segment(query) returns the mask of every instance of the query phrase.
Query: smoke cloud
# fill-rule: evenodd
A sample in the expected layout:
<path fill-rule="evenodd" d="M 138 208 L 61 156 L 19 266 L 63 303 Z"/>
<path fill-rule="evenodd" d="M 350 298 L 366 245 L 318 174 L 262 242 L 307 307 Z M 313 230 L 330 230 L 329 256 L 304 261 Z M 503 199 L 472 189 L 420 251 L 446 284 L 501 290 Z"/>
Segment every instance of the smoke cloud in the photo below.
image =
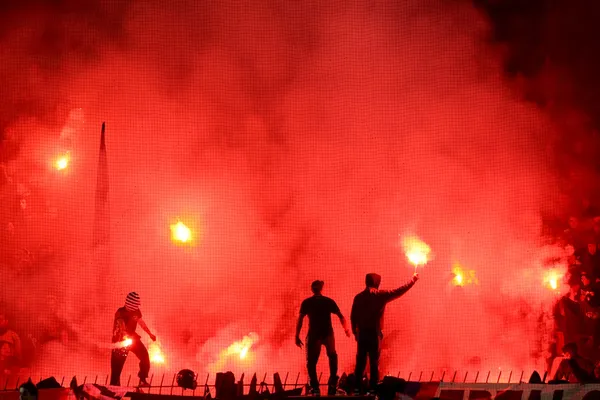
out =
<path fill-rule="evenodd" d="M 3 103 L 15 106 L 3 115 L 4 197 L 11 206 L 1 212 L 6 243 L 2 267 L 8 282 L 2 298 L 22 332 L 33 335 L 62 320 L 70 340 L 40 346 L 31 371 L 56 375 L 108 373 L 112 317 L 130 290 L 140 293 L 144 319 L 157 336 L 167 363 L 153 366 L 154 373 L 190 368 L 201 373 L 224 367 L 237 372 L 305 371 L 303 352 L 293 346 L 294 329 L 301 300 L 310 295 L 310 281 L 325 280 L 324 294 L 333 298 L 348 318 L 353 296 L 364 288 L 364 274 L 375 271 L 383 276 L 382 288 L 394 288 L 406 282 L 414 271 L 402 252 L 402 237 L 416 235 L 429 244 L 436 257 L 420 270 L 421 281 L 387 309 L 382 372 L 394 371 L 527 371 L 546 367 L 548 311 L 557 294 L 544 286 L 545 258 L 563 255 L 543 244 L 541 210 L 556 198 L 553 166 L 546 151 L 554 125 L 535 105 L 521 100 L 504 81 L 500 55 L 484 42 L 490 26 L 471 5 L 445 1 L 371 2 L 186 2 L 95 1 L 79 8 L 67 1 L 53 8 L 33 6 L 9 10 L 1 42 L 4 82 L 10 84 Z M 94 204 L 100 125 L 106 120 L 110 213 L 110 246 L 92 249 Z M 342 371 L 354 369 L 354 343 L 333 320 Z M 452 268 L 456 263 L 476 273 L 478 285 L 452 286 Z M 170 226 L 180 220 L 192 229 L 192 244 L 179 246 L 171 241 Z M 247 357 L 222 352 L 245 337 L 253 338 Z M 60 172 L 53 167 L 56 157 L 69 151 L 70 165 Z M 15 261 L 14 253 L 25 248 L 36 257 L 30 260 Z M 123 374 L 136 373 L 136 362 L 129 361 Z"/>

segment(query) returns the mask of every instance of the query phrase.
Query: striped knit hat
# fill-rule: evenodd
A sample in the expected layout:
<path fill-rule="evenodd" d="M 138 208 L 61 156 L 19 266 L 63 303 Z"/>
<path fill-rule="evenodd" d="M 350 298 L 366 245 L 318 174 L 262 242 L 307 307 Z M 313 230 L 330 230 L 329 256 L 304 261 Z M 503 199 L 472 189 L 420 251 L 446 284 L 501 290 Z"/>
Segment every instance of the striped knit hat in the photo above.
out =
<path fill-rule="evenodd" d="M 127 295 L 125 303 L 125 308 L 129 311 L 136 311 L 140 308 L 141 303 L 139 295 L 135 292 L 131 292 Z"/>

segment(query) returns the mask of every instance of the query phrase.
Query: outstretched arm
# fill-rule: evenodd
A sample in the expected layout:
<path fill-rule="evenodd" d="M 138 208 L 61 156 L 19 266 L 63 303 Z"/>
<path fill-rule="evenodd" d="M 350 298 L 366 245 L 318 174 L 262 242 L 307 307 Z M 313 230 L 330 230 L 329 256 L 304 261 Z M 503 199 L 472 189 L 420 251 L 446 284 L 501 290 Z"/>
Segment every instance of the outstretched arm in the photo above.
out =
<path fill-rule="evenodd" d="M 396 289 L 387 291 L 379 291 L 380 295 L 384 297 L 386 302 L 390 302 L 400 297 L 405 294 L 408 290 L 412 288 L 419 278 L 419 274 L 415 273 L 410 281 L 406 284 Z"/>
<path fill-rule="evenodd" d="M 299 348 L 303 348 L 303 344 L 300 338 L 300 334 L 302 329 L 303 321 L 305 314 L 301 313 L 300 314 L 297 321 L 296 330 L 295 340 L 296 344 Z"/>
<path fill-rule="evenodd" d="M 140 326 L 149 336 L 153 341 L 156 341 L 156 336 L 152 334 L 145 322 L 140 318 L 138 321 L 138 322 Z"/>

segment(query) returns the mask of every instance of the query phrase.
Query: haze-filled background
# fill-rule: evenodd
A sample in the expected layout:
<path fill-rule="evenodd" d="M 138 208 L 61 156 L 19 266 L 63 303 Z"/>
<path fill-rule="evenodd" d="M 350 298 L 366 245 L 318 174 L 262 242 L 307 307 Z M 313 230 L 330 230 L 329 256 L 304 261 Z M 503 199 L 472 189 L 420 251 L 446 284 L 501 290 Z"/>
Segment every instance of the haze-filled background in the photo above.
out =
<path fill-rule="evenodd" d="M 294 346 L 294 329 L 301 301 L 310 295 L 310 281 L 325 280 L 324 294 L 333 298 L 348 318 L 353 297 L 364 288 L 364 274 L 375 271 L 383 276 L 382 288 L 392 289 L 406 282 L 414 272 L 401 245 L 403 237 L 415 235 L 432 247 L 432 257 L 414 288 L 387 308 L 382 372 L 435 371 L 543 371 L 551 342 L 550 307 L 567 285 L 548 286 L 548 269 L 564 275 L 564 251 L 548 240 L 547 222 L 566 218 L 578 207 L 571 194 L 593 193 L 595 134 L 593 85 L 562 50 L 571 35 L 558 1 L 552 9 L 520 9 L 509 2 L 403 1 L 262 1 L 232 2 L 95 0 L 46 2 L 29 0 L 1 4 L 0 130 L 3 308 L 32 354 L 27 372 L 39 375 L 107 375 L 113 315 L 131 290 L 140 293 L 144 319 L 156 335 L 165 362 L 153 364 L 151 373 L 189 368 L 198 372 L 305 372 L 304 353 Z M 97 244 L 93 236 L 101 125 L 106 120 L 109 237 Z M 334 319 L 341 371 L 353 370 L 355 343 Z M 172 241 L 170 226 L 180 221 L 192 229 L 192 241 L 182 246 Z M 477 278 L 457 287 L 452 271 L 457 265 Z M 131 356 L 123 374 L 136 373 L 137 363 Z M 57 170 L 56 160 L 69 153 L 68 167 Z M 234 348 L 239 340 L 249 349 L 242 359 Z M 587 42 L 574 39 L 573 55 Z M 327 375 L 324 351 L 320 367 Z"/>

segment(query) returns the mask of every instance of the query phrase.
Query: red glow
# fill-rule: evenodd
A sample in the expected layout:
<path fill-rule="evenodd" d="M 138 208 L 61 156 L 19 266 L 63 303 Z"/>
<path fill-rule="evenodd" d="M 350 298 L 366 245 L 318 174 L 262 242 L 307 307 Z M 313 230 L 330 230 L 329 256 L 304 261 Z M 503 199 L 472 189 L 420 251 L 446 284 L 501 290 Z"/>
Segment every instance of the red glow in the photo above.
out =
<path fill-rule="evenodd" d="M 543 262 L 556 248 L 540 246 L 542 212 L 555 195 L 553 171 L 547 164 L 548 117 L 532 104 L 519 101 L 502 77 L 500 56 L 485 46 L 488 23 L 468 2 L 429 2 L 425 12 L 420 0 L 396 2 L 349 2 L 340 8 L 338 2 L 255 2 L 246 8 L 234 2 L 152 2 L 124 2 L 117 12 L 102 2 L 76 9 L 75 14 L 48 6 L 5 10 L 19 24 L 7 24 L 0 38 L 6 105 L 26 104 L 15 118 L 2 118 L 2 153 L 11 154 L 0 161 L 0 188 L 8 206 L 0 208 L 0 265 L 9 282 L 0 299 L 25 342 L 30 334 L 40 344 L 27 373 L 32 376 L 106 375 L 111 356 L 95 348 L 110 337 L 110 321 L 130 290 L 141 293 L 143 318 L 152 331 L 161 331 L 160 344 L 148 346 L 155 368 L 213 373 L 228 368 L 238 373 L 286 371 L 305 374 L 305 354 L 294 346 L 295 321 L 301 301 L 310 295 L 310 281 L 323 278 L 325 292 L 349 319 L 353 297 L 364 288 L 365 273 L 381 273 L 383 290 L 404 285 L 414 268 L 426 266 L 426 277 L 385 310 L 386 343 L 381 371 L 497 370 L 544 371 L 549 341 L 539 328 L 553 325 L 548 316 L 557 293 L 566 291 L 561 276 L 545 277 Z M 354 368 L 356 341 L 345 337 L 334 319 L 340 374 Z M 106 197 L 97 196 L 101 122 L 106 124 Z M 136 374 L 137 362 L 130 356 L 122 374 Z M 109 217 L 96 221 L 98 202 Z M 106 235 L 94 235 L 100 223 L 106 224 Z M 327 370 L 324 350 L 318 372 Z M 48 36 L 47 21 L 60 32 Z"/>

